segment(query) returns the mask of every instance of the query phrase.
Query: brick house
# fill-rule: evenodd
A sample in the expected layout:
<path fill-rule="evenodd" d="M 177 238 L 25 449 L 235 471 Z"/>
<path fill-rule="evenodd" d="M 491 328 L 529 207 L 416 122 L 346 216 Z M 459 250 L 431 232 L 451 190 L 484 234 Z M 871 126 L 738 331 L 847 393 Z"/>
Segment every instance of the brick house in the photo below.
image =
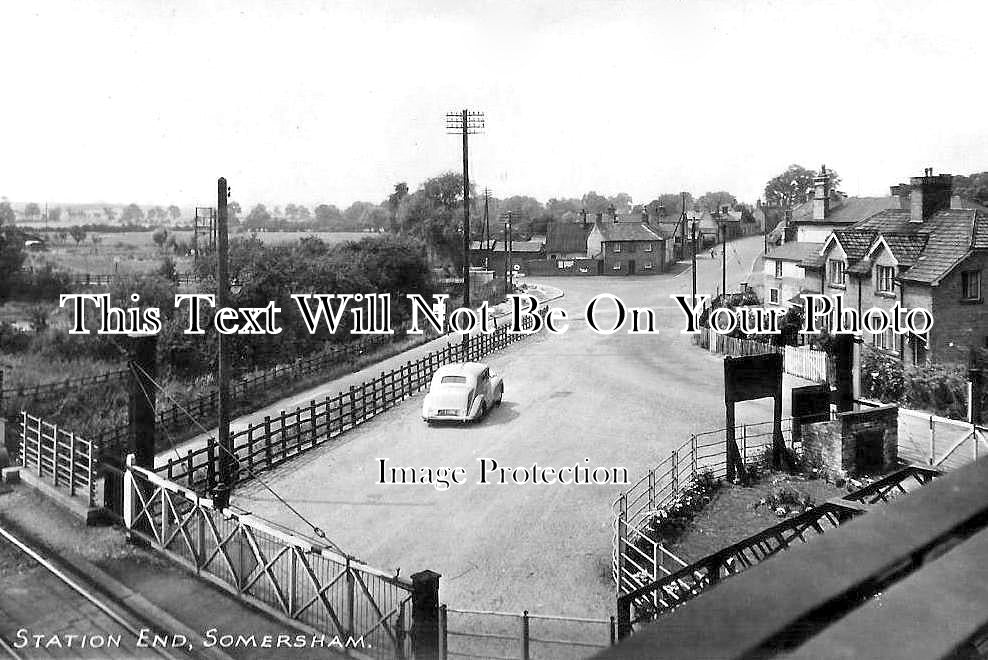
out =
<path fill-rule="evenodd" d="M 928 169 L 924 176 L 912 178 L 909 185 L 902 184 L 892 188 L 897 207 L 878 212 L 848 228 L 831 232 L 818 254 L 803 261 L 808 289 L 832 295 L 843 294 L 845 307 L 852 307 L 862 312 L 873 306 L 888 308 L 897 300 L 903 308 L 924 307 L 934 315 L 934 325 L 926 337 L 894 335 L 891 331 L 880 335 L 865 334 L 865 340 L 879 349 L 898 356 L 907 364 L 934 362 L 967 362 L 973 350 L 988 346 L 988 309 L 984 301 L 984 274 L 988 267 L 988 210 L 953 196 L 951 175 L 935 175 Z"/>
<path fill-rule="evenodd" d="M 597 260 L 597 274 L 615 275 L 656 274 L 663 272 L 668 265 L 667 250 L 671 250 L 672 246 L 656 229 L 637 219 L 620 219 L 612 214 L 609 221 L 597 219 L 587 238 L 587 256 Z"/>

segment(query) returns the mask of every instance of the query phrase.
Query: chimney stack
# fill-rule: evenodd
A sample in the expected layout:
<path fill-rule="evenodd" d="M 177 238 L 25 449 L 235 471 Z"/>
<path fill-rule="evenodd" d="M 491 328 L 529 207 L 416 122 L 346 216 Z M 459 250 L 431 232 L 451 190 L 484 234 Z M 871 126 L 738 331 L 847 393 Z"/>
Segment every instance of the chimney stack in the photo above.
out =
<path fill-rule="evenodd" d="M 582 208 L 580 212 L 582 220 L 583 227 L 586 229 L 588 225 L 588 219 L 587 221 L 588 214 L 586 209 Z"/>
<path fill-rule="evenodd" d="M 952 176 L 948 174 L 933 175 L 933 168 L 925 168 L 923 176 L 910 178 L 911 191 L 910 198 L 910 222 L 917 223 L 922 223 L 941 210 L 949 209 L 952 192 Z"/>
<path fill-rule="evenodd" d="M 830 176 L 826 169 L 825 165 L 823 165 L 818 175 L 814 179 L 813 220 L 825 220 L 829 213 L 830 203 Z"/>
<path fill-rule="evenodd" d="M 910 203 L 911 187 L 907 184 L 901 183 L 890 187 L 890 193 L 897 205 L 894 207 L 902 210 L 908 210 L 910 207 Z"/>

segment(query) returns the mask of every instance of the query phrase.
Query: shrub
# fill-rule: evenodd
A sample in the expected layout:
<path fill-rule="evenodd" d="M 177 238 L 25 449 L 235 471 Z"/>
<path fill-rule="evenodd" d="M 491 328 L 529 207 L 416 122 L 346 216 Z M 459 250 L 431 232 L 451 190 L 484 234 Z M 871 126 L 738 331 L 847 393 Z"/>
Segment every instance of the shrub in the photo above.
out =
<path fill-rule="evenodd" d="M 705 471 L 697 476 L 697 480 L 681 491 L 674 502 L 667 507 L 658 509 L 652 513 L 649 524 L 650 530 L 649 536 L 656 541 L 671 542 L 678 538 L 688 527 L 693 519 L 712 498 L 713 493 L 721 487 L 722 482 L 709 471 Z"/>

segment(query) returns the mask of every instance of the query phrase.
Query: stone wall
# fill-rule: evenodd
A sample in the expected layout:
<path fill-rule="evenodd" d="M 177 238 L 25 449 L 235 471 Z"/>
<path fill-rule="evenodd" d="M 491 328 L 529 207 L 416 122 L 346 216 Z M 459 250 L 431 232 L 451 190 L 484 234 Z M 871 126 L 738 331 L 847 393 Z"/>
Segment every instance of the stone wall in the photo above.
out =
<path fill-rule="evenodd" d="M 852 411 L 838 414 L 835 420 L 805 424 L 801 426 L 803 460 L 806 467 L 842 476 L 853 474 L 886 472 L 897 465 L 898 425 L 898 409 L 894 404 L 861 411 Z"/>

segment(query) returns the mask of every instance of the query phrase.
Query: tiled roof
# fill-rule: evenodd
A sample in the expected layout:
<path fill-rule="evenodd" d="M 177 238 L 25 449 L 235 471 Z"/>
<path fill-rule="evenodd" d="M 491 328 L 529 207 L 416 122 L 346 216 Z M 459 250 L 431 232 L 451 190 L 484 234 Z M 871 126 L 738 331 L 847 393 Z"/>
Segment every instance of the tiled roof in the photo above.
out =
<path fill-rule="evenodd" d="M 516 240 L 512 242 L 511 248 L 512 252 L 537 253 L 543 249 L 543 242 L 539 240 L 521 241 Z M 491 242 L 491 251 L 499 253 L 507 251 L 507 244 L 502 240 L 496 240 Z M 476 250 L 482 250 L 486 248 L 481 241 L 473 241 L 471 245 L 471 249 Z"/>
<path fill-rule="evenodd" d="M 809 257 L 819 252 L 823 245 L 822 243 L 797 242 L 790 242 L 771 249 L 765 254 L 766 258 L 779 260 L 800 262 Z"/>
<path fill-rule="evenodd" d="M 882 238 L 892 253 L 893 256 L 900 265 L 906 267 L 911 267 L 922 253 L 927 243 L 929 236 L 922 234 L 909 234 L 883 233 Z"/>
<path fill-rule="evenodd" d="M 545 250 L 550 253 L 565 253 L 586 252 L 587 246 L 586 238 L 591 228 L 589 224 L 585 227 L 582 223 L 569 223 L 554 221 L 549 224 Z"/>
<path fill-rule="evenodd" d="M 974 248 L 988 244 L 988 214 L 982 211 L 950 209 L 941 210 L 923 222 L 911 223 L 909 210 L 890 209 L 876 214 L 854 225 L 854 229 L 873 231 L 883 234 L 911 235 L 925 237 L 925 245 L 916 255 L 915 246 L 922 238 L 906 239 L 900 237 L 900 248 L 913 259 L 913 266 L 901 276 L 903 280 L 935 284 Z M 902 248 L 907 240 L 912 241 L 909 248 Z M 849 272 L 857 272 L 852 268 Z"/>
<path fill-rule="evenodd" d="M 856 230 L 839 230 L 834 232 L 836 238 L 845 252 L 848 258 L 848 262 L 852 264 L 857 262 L 864 258 L 875 239 L 877 235 L 876 231 Z"/>
<path fill-rule="evenodd" d="M 660 240 L 661 238 L 655 231 L 640 223 L 634 222 L 600 222 L 595 224 L 599 229 L 604 241 L 649 241 Z"/>
<path fill-rule="evenodd" d="M 813 200 L 806 202 L 794 208 L 792 212 L 792 222 L 798 224 L 843 224 L 850 225 L 884 210 L 898 207 L 898 200 L 892 197 L 839 197 L 831 201 L 830 208 L 825 220 L 813 220 Z"/>

